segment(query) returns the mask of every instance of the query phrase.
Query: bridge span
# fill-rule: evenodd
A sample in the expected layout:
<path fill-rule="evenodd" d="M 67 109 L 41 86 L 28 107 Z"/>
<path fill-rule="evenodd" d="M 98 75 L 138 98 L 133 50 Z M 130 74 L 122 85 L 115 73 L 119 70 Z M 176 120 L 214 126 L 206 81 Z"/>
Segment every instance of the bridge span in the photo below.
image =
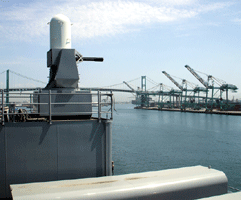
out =
<path fill-rule="evenodd" d="M 138 95 L 158 95 L 163 94 L 165 96 L 170 95 L 170 92 L 168 91 L 136 91 L 124 89 L 117 89 L 111 88 L 113 89 L 107 88 L 89 87 L 79 87 L 81 88 L 77 88 L 77 90 L 83 90 L 98 91 L 115 92 L 135 93 Z M 3 90 L 5 92 L 16 92 L 33 91 L 38 91 L 43 90 L 45 89 L 40 87 L 37 87 L 33 88 L 18 88 L 0 89 L 1 90 Z M 172 96 L 180 96 L 180 94 L 172 94 Z"/>
<path fill-rule="evenodd" d="M 80 87 L 82 88 L 78 88 L 76 89 L 83 90 L 99 91 L 107 91 L 120 92 L 135 93 L 135 92 L 131 90 L 121 89 L 113 89 L 105 88 L 89 87 L 90 88 L 86 87 Z M 21 91 L 19 92 L 24 91 L 35 91 L 44 90 L 44 88 L 39 87 L 35 87 L 33 88 L 14 88 L 4 89 L 0 89 L 1 90 L 5 91 L 3 92 L 7 92 L 10 91 L 8 92 Z"/>

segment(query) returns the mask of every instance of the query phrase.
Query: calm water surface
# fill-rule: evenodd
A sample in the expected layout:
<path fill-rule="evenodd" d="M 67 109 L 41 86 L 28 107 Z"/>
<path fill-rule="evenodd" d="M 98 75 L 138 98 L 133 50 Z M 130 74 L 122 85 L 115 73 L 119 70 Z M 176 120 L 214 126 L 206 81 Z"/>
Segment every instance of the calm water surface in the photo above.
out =
<path fill-rule="evenodd" d="M 127 104 L 125 105 L 116 105 L 116 110 L 113 122 L 113 142 L 112 146 L 113 154 L 112 158 L 115 164 L 115 175 L 121 174 L 141 172 L 174 168 L 199 165 L 208 166 L 223 171 L 227 176 L 229 180 L 229 185 L 241 189 L 241 116 L 216 115 L 189 113 L 134 109 L 133 105 Z"/>

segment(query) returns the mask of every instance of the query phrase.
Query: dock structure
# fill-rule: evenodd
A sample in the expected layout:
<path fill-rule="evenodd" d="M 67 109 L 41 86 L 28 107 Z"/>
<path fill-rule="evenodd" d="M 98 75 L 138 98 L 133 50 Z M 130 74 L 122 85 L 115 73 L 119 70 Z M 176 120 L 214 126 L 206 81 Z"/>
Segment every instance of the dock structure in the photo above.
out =
<path fill-rule="evenodd" d="M 177 87 L 178 87 L 178 91 L 170 87 L 167 90 L 161 82 L 159 91 L 149 91 L 142 88 L 141 91 L 136 91 L 136 99 L 131 103 L 136 104 L 136 108 L 151 109 L 171 111 L 182 111 L 187 112 L 206 113 L 221 114 L 240 115 L 238 111 L 241 111 L 241 103 L 233 100 L 229 100 L 228 95 L 229 91 L 236 92 L 238 89 L 236 85 L 231 84 L 227 84 L 226 82 L 214 77 L 215 76 L 204 74 L 207 75 L 207 82 L 193 69 L 187 65 L 184 65 L 204 87 L 201 87 L 184 79 L 181 79 L 182 83 L 180 85 L 174 78 L 174 76 L 172 76 L 165 71 L 161 72 Z M 223 97 L 223 93 L 226 93 L 226 97 Z M 157 97 L 157 101 L 151 99 Z"/>
<path fill-rule="evenodd" d="M 157 107 L 135 107 L 135 109 L 153 110 L 164 111 L 181 112 L 194 113 L 211 114 L 228 115 L 232 115 L 241 116 L 241 111 L 228 111 L 222 110 L 224 111 L 217 110 L 213 109 L 215 110 L 209 111 L 204 109 L 196 110 L 190 109 L 182 110 L 179 108 L 163 108 L 161 109 Z"/>

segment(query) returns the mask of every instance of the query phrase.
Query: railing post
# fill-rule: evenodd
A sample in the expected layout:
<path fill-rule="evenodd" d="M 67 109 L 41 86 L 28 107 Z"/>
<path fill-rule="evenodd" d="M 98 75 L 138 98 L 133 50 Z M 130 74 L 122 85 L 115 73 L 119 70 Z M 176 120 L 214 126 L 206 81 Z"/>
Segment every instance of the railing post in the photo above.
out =
<path fill-rule="evenodd" d="M 30 112 L 32 112 L 32 94 L 30 94 Z"/>
<path fill-rule="evenodd" d="M 4 125 L 4 90 L 2 90 L 2 125 Z"/>
<path fill-rule="evenodd" d="M 99 124 L 101 121 L 101 93 L 102 92 L 98 91 L 98 118 Z"/>
<path fill-rule="evenodd" d="M 105 147 L 105 151 L 106 155 L 105 153 L 106 158 L 105 160 L 106 164 L 105 162 L 106 172 L 106 176 L 111 176 L 112 174 L 112 124 L 109 119 L 105 122 L 106 128 L 106 132 L 105 130 L 106 134 Z"/>
<path fill-rule="evenodd" d="M 113 120 L 113 115 L 114 109 L 113 102 L 114 104 L 113 99 L 113 94 L 111 89 L 111 118 L 109 119 Z"/>
<path fill-rule="evenodd" d="M 49 90 L 49 124 L 52 124 L 52 118 L 51 113 L 52 115 L 51 110 L 51 90 Z"/>

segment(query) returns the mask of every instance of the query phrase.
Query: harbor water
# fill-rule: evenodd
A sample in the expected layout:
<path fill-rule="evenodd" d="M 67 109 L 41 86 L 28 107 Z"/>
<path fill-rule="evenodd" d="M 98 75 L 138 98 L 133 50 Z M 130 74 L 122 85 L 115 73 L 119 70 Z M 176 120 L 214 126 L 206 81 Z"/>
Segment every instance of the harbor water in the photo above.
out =
<path fill-rule="evenodd" d="M 215 169 L 223 171 L 227 175 L 229 182 L 229 186 L 241 189 L 241 116 L 236 116 L 207 114 L 160 111 L 156 110 L 148 110 L 134 109 L 134 105 L 128 104 L 117 104 L 115 110 L 113 124 L 112 148 L 113 154 L 112 158 L 115 164 L 114 173 L 116 175 L 141 172 L 167 169 L 199 165 L 206 166 L 210 166 Z"/>

